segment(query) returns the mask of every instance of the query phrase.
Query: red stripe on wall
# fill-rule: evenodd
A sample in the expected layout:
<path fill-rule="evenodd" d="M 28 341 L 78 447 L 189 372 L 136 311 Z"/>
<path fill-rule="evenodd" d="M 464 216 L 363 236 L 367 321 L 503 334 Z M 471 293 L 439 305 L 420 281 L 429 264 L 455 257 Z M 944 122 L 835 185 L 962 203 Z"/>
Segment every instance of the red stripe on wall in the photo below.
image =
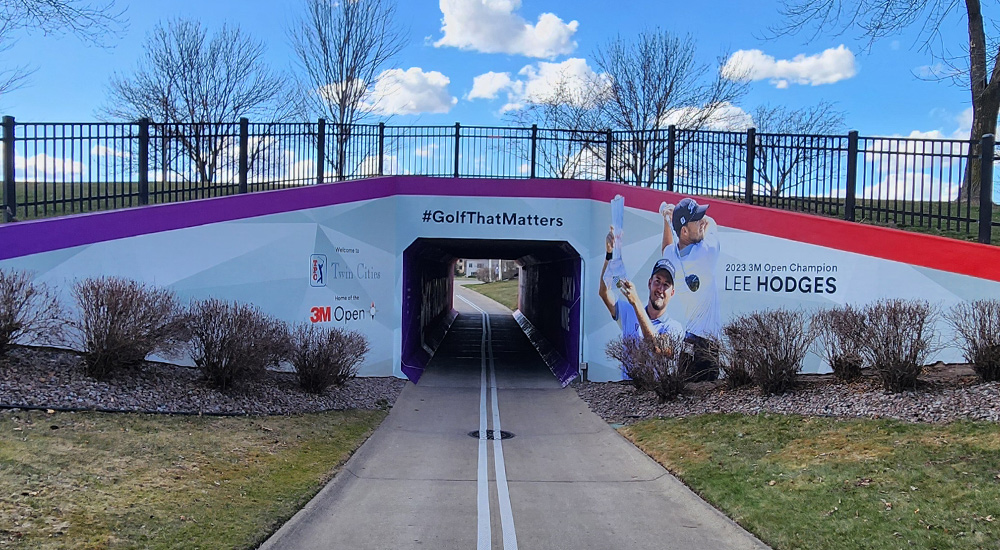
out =
<path fill-rule="evenodd" d="M 830 218 L 707 198 L 693 197 L 701 204 L 711 204 L 708 214 L 723 226 L 853 253 L 996 281 L 1000 281 L 1000 247 L 917 233 L 856 223 Z M 657 212 L 662 201 L 675 203 L 686 195 L 639 188 L 615 183 L 592 182 L 592 198 L 604 202 L 609 201 L 617 194 L 624 196 L 626 206 Z"/>

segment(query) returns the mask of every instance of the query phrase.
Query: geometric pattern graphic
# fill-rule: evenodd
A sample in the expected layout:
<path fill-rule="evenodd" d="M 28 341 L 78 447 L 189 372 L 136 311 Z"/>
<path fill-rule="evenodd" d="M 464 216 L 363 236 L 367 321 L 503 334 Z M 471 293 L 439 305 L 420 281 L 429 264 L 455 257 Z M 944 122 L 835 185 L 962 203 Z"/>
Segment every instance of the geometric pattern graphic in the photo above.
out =
<path fill-rule="evenodd" d="M 611 214 L 609 203 L 616 193 L 626 197 L 622 260 L 645 298 L 645 281 L 659 256 L 663 221 L 657 210 L 661 201 L 677 202 L 682 196 L 602 182 L 483 181 L 401 177 L 330 185 L 13 224 L 0 224 L 0 268 L 27 270 L 54 287 L 68 306 L 73 282 L 86 277 L 114 275 L 172 288 L 185 300 L 208 297 L 252 302 L 268 313 L 292 323 L 317 321 L 362 331 L 373 345 L 360 374 L 400 376 L 402 252 L 418 238 L 555 241 L 568 243 L 582 258 L 579 293 L 581 302 L 580 361 L 588 363 L 591 380 L 618 379 L 621 370 L 605 356 L 605 343 L 622 333 L 597 294 Z M 753 310 L 780 307 L 809 310 L 845 303 L 859 304 L 890 297 L 926 299 L 942 310 L 962 301 L 1000 296 L 1000 249 L 985 246 L 700 198 L 718 224 L 720 251 L 717 276 L 722 319 Z M 325 258 L 321 284 L 311 277 L 311 259 Z M 934 359 L 961 360 L 954 347 L 945 347 Z M 822 370 L 817 357 L 807 359 L 807 370 Z M 675 300 L 671 301 L 666 314 L 680 317 Z M 948 328 L 938 327 L 947 342 Z"/>

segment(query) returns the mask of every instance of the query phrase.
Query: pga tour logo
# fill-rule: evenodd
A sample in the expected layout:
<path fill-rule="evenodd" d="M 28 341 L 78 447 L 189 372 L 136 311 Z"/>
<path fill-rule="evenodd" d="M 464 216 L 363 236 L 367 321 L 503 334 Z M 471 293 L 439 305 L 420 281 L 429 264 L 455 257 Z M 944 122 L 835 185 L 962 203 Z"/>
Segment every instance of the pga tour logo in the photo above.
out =
<path fill-rule="evenodd" d="M 310 285 L 313 287 L 322 287 L 326 286 L 326 275 L 327 259 L 326 255 L 320 254 L 312 254 L 310 257 Z"/>

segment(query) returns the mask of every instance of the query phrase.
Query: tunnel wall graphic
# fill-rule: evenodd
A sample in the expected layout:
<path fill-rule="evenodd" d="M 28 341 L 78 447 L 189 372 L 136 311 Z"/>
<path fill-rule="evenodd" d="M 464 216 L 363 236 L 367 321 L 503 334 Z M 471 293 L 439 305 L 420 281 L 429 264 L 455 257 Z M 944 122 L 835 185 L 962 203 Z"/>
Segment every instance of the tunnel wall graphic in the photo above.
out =
<path fill-rule="evenodd" d="M 450 254 L 433 245 L 421 246 L 416 242 L 403 252 L 402 289 L 403 297 L 401 315 L 402 327 L 401 340 L 401 373 L 411 380 L 418 381 L 427 363 L 442 340 L 456 315 L 453 305 L 453 279 L 455 260 Z"/>
<path fill-rule="evenodd" d="M 442 272 L 403 273 L 404 251 L 418 238 L 445 239 L 464 238 L 567 242 L 579 255 L 578 265 L 549 266 L 552 271 L 528 276 L 545 282 L 524 292 L 533 299 L 522 309 L 575 364 L 586 362 L 593 380 L 620 379 L 620 368 L 605 356 L 605 344 L 622 333 L 597 294 L 610 216 L 609 202 L 618 194 L 625 198 L 623 262 L 645 300 L 648 275 L 660 254 L 662 219 L 657 211 L 661 201 L 677 204 L 682 195 L 604 182 L 552 180 L 481 180 L 396 176 L 0 225 L 0 268 L 27 270 L 56 289 L 65 305 L 71 304 L 71 284 L 81 278 L 106 275 L 126 277 L 173 289 L 184 299 L 209 297 L 253 302 L 265 312 L 290 322 L 312 322 L 358 330 L 367 336 L 373 346 L 359 374 L 373 376 L 403 376 L 402 341 L 415 333 L 419 339 L 428 319 L 445 319 L 451 310 L 435 298 L 418 320 L 402 318 L 404 300 L 424 299 L 423 293 L 448 293 L 449 278 Z M 720 250 L 714 270 L 722 321 L 749 311 L 777 307 L 813 309 L 847 303 L 862 305 L 881 298 L 922 298 L 943 309 L 962 301 L 1000 297 L 1000 248 L 697 197 L 717 223 Z M 941 321 L 937 327 L 946 346 L 933 359 L 961 361 L 948 327 Z M 683 302 L 676 295 L 667 306 L 667 315 L 684 322 Z M 406 277 L 420 277 L 420 297 L 404 295 Z M 806 371 L 827 370 L 816 356 L 807 357 Z M 570 320 L 565 323 L 563 307 L 570 307 Z M 562 282 L 575 270 L 574 280 L 566 286 Z"/>
<path fill-rule="evenodd" d="M 568 383 L 579 369 L 578 356 L 580 340 L 581 272 L 581 259 L 576 257 L 547 262 L 531 263 L 524 268 L 519 282 L 520 300 L 518 322 L 530 336 L 534 330 L 540 337 L 541 346 L 536 345 L 555 375 L 564 383 Z"/>

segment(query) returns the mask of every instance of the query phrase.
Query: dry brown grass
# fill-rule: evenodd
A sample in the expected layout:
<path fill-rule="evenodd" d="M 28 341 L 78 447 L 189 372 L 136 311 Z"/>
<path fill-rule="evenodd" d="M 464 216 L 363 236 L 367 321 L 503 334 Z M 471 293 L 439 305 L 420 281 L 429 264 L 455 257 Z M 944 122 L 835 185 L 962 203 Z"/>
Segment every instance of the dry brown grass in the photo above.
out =
<path fill-rule="evenodd" d="M 0 547 L 29 549 L 98 548 L 253 548 L 311 498 L 384 417 L 381 411 L 350 411 L 279 417 L 214 417 L 10 411 L 0 413 Z"/>

